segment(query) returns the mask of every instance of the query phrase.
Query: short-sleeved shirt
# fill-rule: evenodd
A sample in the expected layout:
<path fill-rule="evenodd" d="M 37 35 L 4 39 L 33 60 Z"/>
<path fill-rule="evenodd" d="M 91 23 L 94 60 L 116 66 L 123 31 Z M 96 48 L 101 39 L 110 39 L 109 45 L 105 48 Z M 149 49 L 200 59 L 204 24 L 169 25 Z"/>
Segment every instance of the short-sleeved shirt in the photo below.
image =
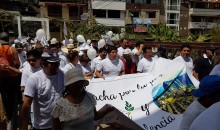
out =
<path fill-rule="evenodd" d="M 117 53 L 119 57 L 122 57 L 123 53 L 124 50 L 126 50 L 122 47 L 120 47 L 116 50 L 119 51 Z"/>
<path fill-rule="evenodd" d="M 45 129 L 52 128 L 52 126 L 51 113 L 58 99 L 62 96 L 62 92 L 64 91 L 64 75 L 62 71 L 59 71 L 57 75 L 51 76 L 46 75 L 43 70 L 40 70 L 29 77 L 27 81 L 26 86 L 24 93 L 24 95 L 31 97 L 33 97 L 33 112 L 34 116 L 33 123 L 33 127 L 37 129 Z"/>
<path fill-rule="evenodd" d="M 64 72 L 65 75 L 67 71 L 74 68 L 78 68 L 78 69 L 82 70 L 83 73 L 83 70 L 81 64 L 77 63 L 79 64 L 74 65 L 71 63 L 69 63 L 65 65 L 66 66 L 60 69 Z"/>
<path fill-rule="evenodd" d="M 190 127 L 192 123 L 197 117 L 200 113 L 204 111 L 206 108 L 199 103 L 197 99 L 195 99 L 188 107 L 184 113 L 183 112 L 183 117 L 181 122 L 179 130 L 189 130 Z"/>
<path fill-rule="evenodd" d="M 136 62 L 136 66 L 137 65 L 139 61 L 143 58 L 143 52 L 138 56 L 136 56 L 136 54 L 138 51 L 139 50 L 135 47 L 132 51 L 132 59 Z"/>
<path fill-rule="evenodd" d="M 137 67 L 137 71 L 143 73 L 149 73 L 151 70 L 155 61 L 155 59 L 153 58 L 148 59 L 144 58 L 142 58 L 139 62 Z"/>
<path fill-rule="evenodd" d="M 41 70 L 41 67 L 37 68 L 31 67 L 32 66 L 29 67 L 24 69 L 22 73 L 21 82 L 21 86 L 25 86 L 26 83 L 28 78 L 33 74 L 38 71 Z"/>
<path fill-rule="evenodd" d="M 103 77 L 110 77 L 119 76 L 122 71 L 124 71 L 124 66 L 122 61 L 117 58 L 112 61 L 108 58 L 107 58 L 103 60 L 102 60 L 100 64 L 98 65 L 96 69 L 99 71 L 101 71 L 103 75 Z"/>
<path fill-rule="evenodd" d="M 94 58 L 91 63 L 91 69 L 94 70 L 95 70 L 98 64 L 100 64 L 100 63 L 102 60 L 100 56 L 99 56 L 95 58 Z"/>
<path fill-rule="evenodd" d="M 52 113 L 52 117 L 55 118 L 60 118 L 58 119 L 62 122 L 64 122 L 63 129 L 64 130 L 73 130 L 74 127 L 74 130 L 93 130 L 95 129 L 94 122 L 94 113 L 96 102 L 96 101 L 93 94 L 86 92 L 86 94 L 80 104 L 74 104 L 68 101 L 66 98 L 62 98 L 57 102 L 55 107 Z"/>
<path fill-rule="evenodd" d="M 182 56 L 178 56 L 174 59 L 172 60 L 177 61 L 184 63 L 186 66 L 186 70 L 191 73 L 193 73 L 193 67 L 194 69 L 193 61 L 191 57 L 183 58 Z"/>
<path fill-rule="evenodd" d="M 96 56 L 96 58 L 92 60 L 91 64 L 91 68 L 94 72 L 94 77 L 96 77 L 95 72 L 96 69 L 99 64 L 101 63 L 102 59 L 99 55 L 97 58 Z"/>

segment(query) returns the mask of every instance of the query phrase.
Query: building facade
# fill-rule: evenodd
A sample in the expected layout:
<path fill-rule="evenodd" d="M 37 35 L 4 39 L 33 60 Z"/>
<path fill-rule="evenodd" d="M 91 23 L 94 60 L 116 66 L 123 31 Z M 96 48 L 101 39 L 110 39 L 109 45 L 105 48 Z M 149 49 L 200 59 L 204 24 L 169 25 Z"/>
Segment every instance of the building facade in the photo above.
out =
<path fill-rule="evenodd" d="M 141 33 L 147 32 L 148 27 L 151 26 L 154 26 L 161 22 L 165 22 L 161 19 L 160 5 L 160 1 L 158 0 L 126 0 L 126 7 L 125 18 L 125 22 L 126 26 L 133 26 L 134 28 L 134 32 L 143 32 Z M 146 27 L 147 27 L 146 29 L 143 29 Z M 143 26 L 146 26 L 144 28 L 143 27 Z"/>
<path fill-rule="evenodd" d="M 107 0 L 93 0 L 92 3 L 93 16 L 95 16 L 97 22 L 104 25 L 109 26 L 125 26 L 125 16 L 126 4 L 125 0 L 113 0 L 115 1 Z"/>
<path fill-rule="evenodd" d="M 87 13 L 88 11 L 88 3 L 82 0 L 44 0 L 40 0 L 39 4 L 40 8 L 40 17 L 51 17 L 59 19 L 66 21 L 71 21 L 77 23 L 81 22 L 82 20 L 81 18 L 82 14 Z M 58 25 L 52 21 L 50 21 L 50 33 L 51 37 L 55 37 L 63 39 L 63 25 Z"/>

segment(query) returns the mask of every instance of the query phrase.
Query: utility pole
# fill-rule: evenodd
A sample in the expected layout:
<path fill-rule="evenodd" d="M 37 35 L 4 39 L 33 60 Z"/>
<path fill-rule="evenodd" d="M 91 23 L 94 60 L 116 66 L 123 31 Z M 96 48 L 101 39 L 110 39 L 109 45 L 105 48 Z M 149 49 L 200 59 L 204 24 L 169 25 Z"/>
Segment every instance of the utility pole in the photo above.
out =
<path fill-rule="evenodd" d="M 88 12 L 89 18 L 91 18 L 93 14 L 92 9 L 92 0 L 88 0 Z"/>

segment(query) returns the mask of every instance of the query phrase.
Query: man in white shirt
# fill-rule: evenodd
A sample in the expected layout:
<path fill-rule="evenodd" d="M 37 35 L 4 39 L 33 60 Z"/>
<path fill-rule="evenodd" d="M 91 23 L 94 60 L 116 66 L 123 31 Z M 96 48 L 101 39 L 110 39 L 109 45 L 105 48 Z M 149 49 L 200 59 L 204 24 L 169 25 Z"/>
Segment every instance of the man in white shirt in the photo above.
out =
<path fill-rule="evenodd" d="M 127 47 L 128 49 L 128 39 L 124 38 L 121 40 L 121 48 L 120 46 L 117 50 L 118 52 L 117 53 L 119 57 L 122 57 L 123 53 L 123 52 Z"/>
<path fill-rule="evenodd" d="M 152 56 L 152 48 L 150 47 L 145 46 L 143 49 L 144 56 L 139 62 L 137 68 L 137 72 L 140 73 L 149 73 L 151 70 L 153 66 L 155 60 Z"/>
<path fill-rule="evenodd" d="M 138 41 L 136 44 L 136 47 L 132 50 L 133 56 L 132 54 L 132 59 L 136 62 L 136 66 L 137 65 L 139 61 L 143 58 L 143 50 L 142 52 L 144 45 L 142 42 Z"/>
<path fill-rule="evenodd" d="M 28 130 L 28 127 L 29 115 L 32 102 L 33 102 L 33 108 L 34 116 L 33 125 L 34 129 L 40 130 L 42 129 L 51 130 L 52 126 L 51 113 L 54 107 L 57 100 L 62 96 L 62 92 L 64 91 L 64 76 L 63 72 L 59 69 L 59 65 L 60 65 L 58 57 L 54 57 L 45 52 L 42 55 L 42 70 L 39 71 L 30 76 L 27 81 L 26 84 L 24 92 L 24 100 L 22 108 L 22 130 Z"/>
<path fill-rule="evenodd" d="M 220 76 L 210 75 L 205 77 L 201 80 L 201 81 L 198 89 L 193 91 L 192 94 L 199 99 L 195 99 L 194 102 L 189 105 L 187 109 L 183 114 L 183 118 L 181 123 L 180 126 L 179 130 L 189 130 L 190 127 L 193 122 L 200 114 L 201 113 L 208 108 L 213 104 L 219 101 L 220 101 Z M 200 130 L 199 128 L 198 130 Z M 202 128 L 201 130 L 203 130 Z"/>
<path fill-rule="evenodd" d="M 180 56 L 178 56 L 174 59 L 172 60 L 177 61 L 184 63 L 186 66 L 187 73 L 188 72 L 192 74 L 193 74 L 193 61 L 191 57 L 190 58 L 191 46 L 188 44 L 183 44 L 181 47 L 181 51 Z"/>
<path fill-rule="evenodd" d="M 100 48 L 99 51 L 99 56 L 93 59 L 91 63 L 91 69 L 93 70 L 94 74 L 94 77 L 97 77 L 95 74 L 96 73 L 95 70 L 97 67 L 101 62 L 103 60 L 106 58 L 107 52 L 106 48 L 102 47 L 104 48 Z"/>

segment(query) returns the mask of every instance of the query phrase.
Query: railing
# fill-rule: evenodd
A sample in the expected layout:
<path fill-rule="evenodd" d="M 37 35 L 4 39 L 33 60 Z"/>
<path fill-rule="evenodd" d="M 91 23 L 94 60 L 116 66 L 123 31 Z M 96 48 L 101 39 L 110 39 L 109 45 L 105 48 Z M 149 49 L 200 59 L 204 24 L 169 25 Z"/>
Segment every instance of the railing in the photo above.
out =
<path fill-rule="evenodd" d="M 167 6 L 167 10 L 180 10 L 180 6 L 178 5 L 169 5 L 171 6 Z"/>
<path fill-rule="evenodd" d="M 218 23 L 208 22 L 189 22 L 189 26 L 188 29 L 210 29 L 218 25 Z"/>

